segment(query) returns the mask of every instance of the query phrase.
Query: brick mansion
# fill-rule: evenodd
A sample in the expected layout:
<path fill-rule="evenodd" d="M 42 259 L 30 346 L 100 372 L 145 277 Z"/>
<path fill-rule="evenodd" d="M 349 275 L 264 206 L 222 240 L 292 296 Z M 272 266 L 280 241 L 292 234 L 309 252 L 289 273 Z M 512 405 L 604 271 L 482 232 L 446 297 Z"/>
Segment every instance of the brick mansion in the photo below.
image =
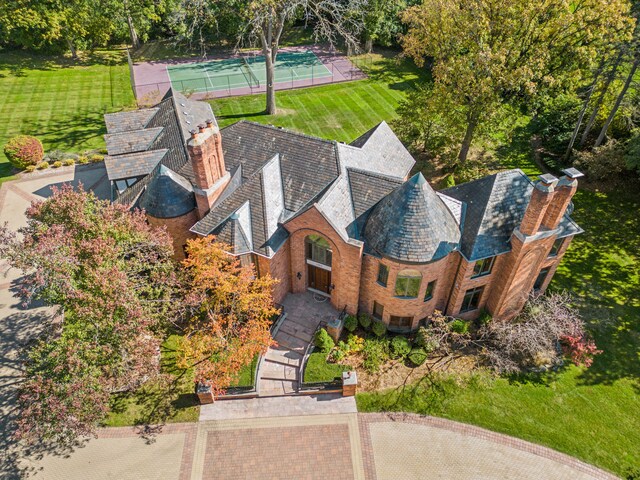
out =
<path fill-rule="evenodd" d="M 269 274 L 279 280 L 273 294 L 278 303 L 288 294 L 309 291 L 327 297 L 335 308 L 351 313 L 365 312 L 385 322 L 391 331 L 411 331 L 436 309 L 456 317 L 475 320 L 484 310 L 498 319 L 508 320 L 520 311 L 532 290 L 545 291 L 574 235 L 583 232 L 569 216 L 580 172 L 569 168 L 560 179 L 548 174 L 533 182 L 520 170 L 509 170 L 436 192 L 420 173 L 410 174 L 416 162 L 384 121 L 347 145 L 243 120 L 220 130 L 208 103 L 189 100 L 171 89 L 156 107 L 105 115 L 107 154 L 105 161 L 112 190 L 112 201 L 144 209 L 151 225 L 165 225 L 172 236 L 177 257 L 182 256 L 186 239 L 211 234 L 230 246 L 230 252 L 244 264 L 253 264 L 258 275 Z"/>

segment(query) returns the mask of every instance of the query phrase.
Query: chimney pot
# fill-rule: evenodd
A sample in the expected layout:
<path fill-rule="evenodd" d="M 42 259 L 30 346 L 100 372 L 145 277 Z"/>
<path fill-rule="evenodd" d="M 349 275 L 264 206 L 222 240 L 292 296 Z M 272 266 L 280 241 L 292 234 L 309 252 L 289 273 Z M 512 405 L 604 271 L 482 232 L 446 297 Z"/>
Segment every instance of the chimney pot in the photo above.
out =
<path fill-rule="evenodd" d="M 190 129 L 191 137 L 192 139 L 196 139 L 198 134 L 197 130 L 193 129 L 191 131 Z"/>
<path fill-rule="evenodd" d="M 198 125 L 199 132 L 202 133 L 204 132 L 205 128 L 206 128 L 204 124 L 199 124 L 201 125 Z"/>
<path fill-rule="evenodd" d="M 571 167 L 571 168 L 564 169 L 562 172 L 569 178 L 573 180 L 584 176 L 584 174 L 575 168 Z"/>
<path fill-rule="evenodd" d="M 214 123 L 212 119 L 207 119 L 206 122 L 207 128 L 212 128 L 214 125 Z"/>

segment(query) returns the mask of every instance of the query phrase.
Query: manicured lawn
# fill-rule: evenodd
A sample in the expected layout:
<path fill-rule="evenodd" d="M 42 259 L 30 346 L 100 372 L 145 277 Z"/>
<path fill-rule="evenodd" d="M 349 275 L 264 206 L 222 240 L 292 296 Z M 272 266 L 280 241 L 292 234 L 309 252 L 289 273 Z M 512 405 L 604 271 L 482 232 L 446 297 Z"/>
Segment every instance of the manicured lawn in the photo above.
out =
<path fill-rule="evenodd" d="M 321 382 L 331 382 L 337 377 L 341 377 L 342 372 L 349 370 L 349 366 L 332 363 L 328 363 L 326 360 L 327 355 L 319 351 L 313 351 L 309 356 L 304 374 L 304 382 L 308 383 Z"/>
<path fill-rule="evenodd" d="M 220 126 L 229 125 L 241 119 L 246 119 L 267 124 L 272 124 L 316 136 L 339 141 L 350 142 L 382 120 L 391 121 L 395 116 L 395 110 L 399 102 L 417 79 L 426 78 L 426 74 L 408 62 L 397 63 L 392 54 L 374 56 L 374 62 L 367 71 L 371 78 L 364 80 L 289 91 L 279 91 L 276 95 L 279 114 L 274 116 L 265 115 L 265 95 L 234 97 L 210 101 Z"/>
<path fill-rule="evenodd" d="M 111 412 L 105 422 L 105 426 L 124 426 L 142 424 L 189 422 L 194 422 L 198 420 L 199 406 L 194 390 L 193 371 L 176 368 L 175 361 L 177 335 L 172 335 L 163 344 L 161 348 L 162 362 L 162 371 L 170 376 L 171 381 L 158 385 L 146 385 L 137 392 L 113 395 L 111 403 Z"/>
<path fill-rule="evenodd" d="M 75 62 L 61 57 L 41 57 L 21 52 L 0 51 L 0 150 L 0 181 L 11 174 L 12 170 L 2 150 L 7 140 L 16 134 L 30 134 L 39 138 L 43 143 L 45 150 L 60 149 L 72 152 L 104 147 L 103 135 L 106 131 L 102 114 L 133 106 L 134 101 L 129 81 L 128 66 L 121 51 L 110 51 L 98 52 L 82 61 Z"/>
<path fill-rule="evenodd" d="M 255 382 L 255 375 L 258 361 L 258 357 L 256 356 L 249 365 L 245 366 L 239 373 L 237 381 L 235 384 L 231 385 L 233 387 L 246 387 L 253 386 Z"/>

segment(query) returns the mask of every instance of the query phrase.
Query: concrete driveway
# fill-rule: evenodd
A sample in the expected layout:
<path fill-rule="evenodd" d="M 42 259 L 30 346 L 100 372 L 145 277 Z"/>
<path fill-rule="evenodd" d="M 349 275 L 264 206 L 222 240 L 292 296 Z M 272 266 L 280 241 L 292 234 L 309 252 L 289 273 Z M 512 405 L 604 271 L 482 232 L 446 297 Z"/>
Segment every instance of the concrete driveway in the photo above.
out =
<path fill-rule="evenodd" d="M 244 417 L 206 416 L 219 419 L 190 424 L 168 425 L 154 431 L 135 428 L 100 429 L 96 438 L 80 442 L 76 448 L 66 451 L 42 444 L 29 452 L 20 449 L 11 439 L 15 414 L 15 395 L 20 376 L 20 355 L 52 313 L 50 308 L 34 306 L 24 310 L 12 295 L 19 273 L 0 264 L 0 479 L 32 477 L 51 480 L 117 479 L 192 480 L 209 479 L 365 479 L 369 480 L 468 479 L 566 479 L 579 480 L 610 479 L 614 476 L 547 448 L 478 428 L 442 419 L 401 414 L 358 414 L 349 409 L 341 412 L 310 411 L 302 417 L 297 409 L 290 409 L 289 416 L 272 416 L 269 409 L 251 409 Z M 50 185 L 66 183 L 82 183 L 103 198 L 108 198 L 108 186 L 103 165 L 88 165 L 32 175 L 2 185 L 0 192 L 0 222 L 7 222 L 14 230 L 25 224 L 24 211 L 32 200 L 46 198 L 51 192 Z"/>

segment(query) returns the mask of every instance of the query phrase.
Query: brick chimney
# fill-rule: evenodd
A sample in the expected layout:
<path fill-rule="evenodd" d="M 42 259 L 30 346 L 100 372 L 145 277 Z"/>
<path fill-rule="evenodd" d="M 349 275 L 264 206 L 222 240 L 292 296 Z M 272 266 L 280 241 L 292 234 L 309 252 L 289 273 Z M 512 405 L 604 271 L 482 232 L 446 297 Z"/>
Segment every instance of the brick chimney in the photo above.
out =
<path fill-rule="evenodd" d="M 223 191 L 230 178 L 230 174 L 226 171 L 222 148 L 221 135 L 218 127 L 213 120 L 207 120 L 206 125 L 199 125 L 197 130 L 191 130 L 191 137 L 187 143 L 187 147 L 193 170 L 196 184 L 195 193 L 199 218 L 203 218 L 209 211 L 213 204 Z"/>
<path fill-rule="evenodd" d="M 557 184 L 553 200 L 548 207 L 542 222 L 543 226 L 548 229 L 555 229 L 559 224 L 571 200 L 577 189 L 578 183 L 577 179 L 583 176 L 581 172 L 574 168 L 569 168 L 562 171 L 565 175 L 561 177 Z"/>
<path fill-rule="evenodd" d="M 548 174 L 544 174 L 535 182 L 533 191 L 528 205 L 519 228 L 520 233 L 527 236 L 534 235 L 537 233 L 542 223 L 548 208 L 553 199 L 555 191 L 555 187 L 559 180 L 555 176 Z"/>

